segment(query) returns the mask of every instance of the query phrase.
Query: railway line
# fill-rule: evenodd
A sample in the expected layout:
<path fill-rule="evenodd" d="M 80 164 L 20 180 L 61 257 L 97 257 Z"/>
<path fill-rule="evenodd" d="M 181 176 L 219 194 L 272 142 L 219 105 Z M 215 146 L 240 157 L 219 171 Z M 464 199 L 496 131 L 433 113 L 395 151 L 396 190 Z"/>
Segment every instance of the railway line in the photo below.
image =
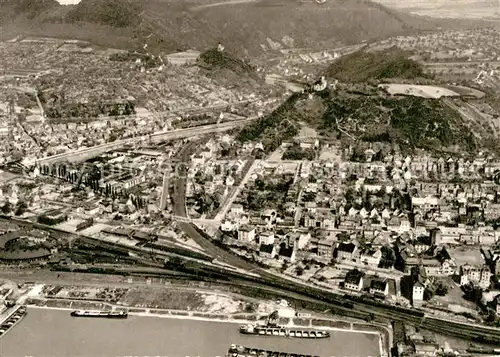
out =
<path fill-rule="evenodd" d="M 284 298 L 298 308 L 319 311 L 329 310 L 334 314 L 364 319 L 373 314 L 379 319 L 404 322 L 429 331 L 474 341 L 500 345 L 500 329 L 490 328 L 484 326 L 472 325 L 439 319 L 428 315 L 421 311 L 398 308 L 387 304 L 377 303 L 371 300 L 358 300 L 348 297 L 306 286 L 289 286 L 289 282 L 276 279 L 272 281 L 258 277 L 247 277 L 238 272 L 222 269 L 222 270 L 185 264 L 181 269 L 182 273 L 178 276 L 169 271 L 162 272 L 161 269 L 155 269 L 149 272 L 144 269 L 135 273 L 130 271 L 131 275 L 152 276 L 170 279 L 178 279 L 203 282 L 210 284 L 214 287 L 223 286 L 227 288 L 232 292 L 247 296 L 259 298 Z"/>
<path fill-rule="evenodd" d="M 175 279 L 186 279 L 202 281 L 227 286 L 246 295 L 262 297 L 276 297 L 285 298 L 299 306 L 324 311 L 328 309 L 338 314 L 360 318 L 365 318 L 372 314 L 377 318 L 399 321 L 439 333 L 482 342 L 500 344 L 500 330 L 483 326 L 456 322 L 428 315 L 422 311 L 400 307 L 375 301 L 371 299 L 343 295 L 318 287 L 288 279 L 271 273 L 233 254 L 217 244 L 196 226 L 191 223 L 178 221 L 179 227 L 199 245 L 205 250 L 205 255 L 230 265 L 231 267 L 211 263 L 200 257 L 196 259 L 170 252 L 163 252 L 153 247 L 150 256 L 146 257 L 145 250 L 138 247 L 118 247 L 129 252 L 142 254 L 140 262 L 151 259 L 151 263 L 159 263 L 169 257 L 176 258 L 174 266 L 160 266 L 156 264 L 147 268 L 127 269 L 126 274 L 146 276 L 157 276 Z M 175 216 L 186 217 L 185 195 L 186 189 L 186 175 L 179 175 L 174 183 L 173 203 Z M 195 142 L 190 144 L 177 155 L 181 162 L 189 162 L 190 152 L 197 146 Z M 84 237 L 85 241 L 92 244 L 104 244 L 113 250 L 117 248 L 117 244 Z M 34 223 L 12 220 L 21 224 L 34 226 L 59 232 L 55 229 Z M 60 232 L 70 236 L 82 238 L 82 236 L 65 232 Z M 171 274 L 174 269 L 182 274 Z"/>
<path fill-rule="evenodd" d="M 174 266 L 154 264 L 153 266 L 121 269 L 109 269 L 111 273 L 133 275 L 148 277 L 156 277 L 207 282 L 211 284 L 225 286 L 243 295 L 270 298 L 284 298 L 300 307 L 320 311 L 330 310 L 335 314 L 343 315 L 363 319 L 372 314 L 377 318 L 399 321 L 442 334 L 446 334 L 466 339 L 500 345 L 500 329 L 451 321 L 435 317 L 418 310 L 405 308 L 378 302 L 368 298 L 357 298 L 353 296 L 343 295 L 318 287 L 290 280 L 265 271 L 245 261 L 243 265 L 253 267 L 252 274 L 222 265 L 207 263 L 200 259 L 194 259 L 176 254 L 175 257 L 181 260 L 174 261 Z M 195 228 L 193 228 L 202 239 L 206 240 L 205 244 L 212 246 L 213 251 L 223 250 L 226 254 L 216 256 L 218 261 L 223 261 L 225 255 L 230 254 L 234 260 L 243 260 L 214 245 Z M 113 249 L 122 248 L 113 243 L 106 241 L 106 245 Z M 27 225 L 34 225 L 29 222 L 15 220 L 20 224 Z M 94 239 L 85 238 L 88 243 L 99 243 Z M 151 262 L 159 263 L 154 256 L 150 256 Z M 144 256 L 140 259 L 150 259 Z M 137 248 L 141 253 L 145 251 Z M 170 253 L 165 255 L 174 256 Z"/>
<path fill-rule="evenodd" d="M 227 284 L 227 279 L 241 287 L 246 286 L 248 291 L 265 291 L 267 296 L 272 293 L 288 299 L 293 298 L 303 302 L 307 301 L 324 304 L 338 313 L 345 314 L 352 316 L 361 314 L 365 316 L 372 314 L 382 318 L 399 321 L 440 333 L 449 334 L 457 337 L 476 340 L 481 340 L 500 345 L 500 329 L 492 329 L 485 326 L 466 324 L 428 316 L 422 311 L 400 307 L 388 304 L 379 303 L 373 300 L 364 300 L 350 296 L 345 296 L 317 287 L 289 280 L 268 272 L 234 255 L 223 248 L 216 245 L 210 238 L 191 223 L 179 222 L 179 227 L 209 254 L 219 260 L 241 269 L 254 273 L 259 276 L 246 276 L 240 272 L 227 271 L 223 273 L 219 273 Z M 173 198 L 175 216 L 187 216 L 185 203 L 186 179 L 183 175 L 177 179 L 174 185 L 174 193 Z M 189 162 L 189 157 L 195 145 L 188 145 L 176 156 L 183 162 Z"/>

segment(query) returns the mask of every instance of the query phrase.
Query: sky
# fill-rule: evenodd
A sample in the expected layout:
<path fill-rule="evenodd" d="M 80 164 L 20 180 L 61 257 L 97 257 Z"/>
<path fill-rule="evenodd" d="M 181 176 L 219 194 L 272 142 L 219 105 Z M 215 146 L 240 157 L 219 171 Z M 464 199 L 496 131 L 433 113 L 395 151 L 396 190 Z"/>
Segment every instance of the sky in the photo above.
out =
<path fill-rule="evenodd" d="M 82 0 L 55 0 L 58 2 L 63 5 L 66 5 L 77 4 Z"/>

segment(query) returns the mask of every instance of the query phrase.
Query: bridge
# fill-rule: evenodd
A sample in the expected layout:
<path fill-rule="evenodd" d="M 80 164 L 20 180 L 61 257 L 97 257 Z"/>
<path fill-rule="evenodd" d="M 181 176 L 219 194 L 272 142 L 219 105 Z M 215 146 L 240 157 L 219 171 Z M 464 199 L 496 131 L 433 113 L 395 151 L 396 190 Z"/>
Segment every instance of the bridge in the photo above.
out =
<path fill-rule="evenodd" d="M 245 125 L 259 117 L 255 116 L 249 118 L 216 124 L 205 125 L 191 128 L 179 129 L 166 132 L 160 132 L 147 135 L 118 140 L 113 142 L 82 149 L 75 151 L 58 154 L 36 160 L 36 163 L 42 165 L 48 165 L 63 161 L 74 162 L 79 162 L 88 160 L 108 151 L 120 149 L 127 145 L 138 143 L 142 141 L 158 142 L 171 140 L 175 140 L 213 133 L 222 132 Z"/>

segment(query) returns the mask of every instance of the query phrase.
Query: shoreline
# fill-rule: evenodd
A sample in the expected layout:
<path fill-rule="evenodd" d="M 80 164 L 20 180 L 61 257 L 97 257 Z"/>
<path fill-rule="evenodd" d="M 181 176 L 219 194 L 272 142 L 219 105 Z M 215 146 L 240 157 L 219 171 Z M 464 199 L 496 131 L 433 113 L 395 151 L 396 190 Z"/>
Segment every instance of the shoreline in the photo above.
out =
<path fill-rule="evenodd" d="M 135 355 L 210 356 L 224 356 L 221 352 L 226 351 L 230 344 L 238 344 L 251 348 L 282 351 L 300 354 L 312 353 L 319 356 L 380 357 L 379 337 L 370 333 L 362 336 L 344 333 L 349 331 L 331 333 L 330 338 L 318 340 L 307 339 L 249 336 L 239 333 L 239 321 L 210 319 L 188 316 L 175 316 L 176 320 L 145 319 L 140 317 L 172 317 L 140 313 L 135 313 L 126 320 L 102 319 L 78 319 L 70 316 L 71 308 L 28 306 L 27 319 L 23 320 L 15 334 L 6 336 L 5 345 L 7 355 L 16 356 L 20 345 L 27 336 L 33 335 L 34 339 L 21 350 L 30 355 L 57 356 L 71 355 L 70 350 L 77 348 L 81 357 L 105 355 L 99 346 L 108 342 L 108 334 L 116 341 L 127 341 L 122 346 L 109 348 L 107 355 L 120 356 Z M 54 336 L 59 336 L 62 342 L 52 345 Z M 53 328 L 46 329 L 46 324 L 52 324 Z M 85 347 L 87 342 L 93 346 Z M 220 324 L 227 321 L 231 324 Z"/>
<path fill-rule="evenodd" d="M 221 319 L 213 317 L 204 317 L 188 315 L 161 314 L 146 312 L 129 312 L 129 315 L 143 317 L 151 317 L 171 319 L 192 320 L 197 321 L 214 322 L 238 324 L 254 324 L 256 321 L 240 319 Z M 371 334 L 380 336 L 380 333 L 376 331 L 370 331 L 351 329 L 347 329 L 335 327 L 323 326 L 302 326 L 290 324 L 286 326 L 305 329 L 323 329 L 331 331 L 349 332 L 367 334 Z M 40 306 L 29 304 L 25 305 L 29 308 L 44 309 L 66 311 L 71 311 L 75 310 L 74 308 L 62 307 L 56 307 Z"/>

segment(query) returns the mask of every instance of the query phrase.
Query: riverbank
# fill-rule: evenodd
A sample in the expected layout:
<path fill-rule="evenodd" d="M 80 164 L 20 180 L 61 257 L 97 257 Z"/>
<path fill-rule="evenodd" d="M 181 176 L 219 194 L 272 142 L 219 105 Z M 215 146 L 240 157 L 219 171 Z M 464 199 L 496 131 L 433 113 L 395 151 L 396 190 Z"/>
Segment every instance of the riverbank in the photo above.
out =
<path fill-rule="evenodd" d="M 220 322 L 236 324 L 254 324 L 256 319 L 248 319 L 234 318 L 230 316 L 218 316 L 204 317 L 199 314 L 194 314 L 188 311 L 180 311 L 178 312 L 168 311 L 164 313 L 152 312 L 147 309 L 141 312 L 133 311 L 135 309 L 129 309 L 129 315 L 133 316 L 175 319 L 212 322 Z M 310 325 L 297 325 L 293 323 L 288 323 L 286 327 L 293 327 L 302 328 L 311 327 L 315 329 L 323 329 L 333 331 L 337 331 L 357 333 L 379 335 L 378 331 L 366 329 L 367 330 L 357 329 L 353 329 L 337 327 L 332 327 L 325 325 L 318 325 L 314 324 Z M 40 306 L 29 304 L 26 306 L 33 309 L 41 309 L 65 311 L 69 312 L 75 310 L 75 308 L 67 307 L 56 307 Z M 323 320 L 326 322 L 329 320 Z"/>
<path fill-rule="evenodd" d="M 28 282 L 20 285 L 24 295 L 18 302 L 38 307 L 72 310 L 127 310 L 132 316 L 145 317 L 169 317 L 178 320 L 190 320 L 222 322 L 251 323 L 266 317 L 273 311 L 284 310 L 285 314 L 280 317 L 279 324 L 296 327 L 325 328 L 341 332 L 356 332 L 360 335 L 364 334 L 377 335 L 379 350 L 388 355 L 393 342 L 392 326 L 378 322 L 371 322 L 305 309 L 301 309 L 298 316 L 293 308 L 276 300 L 263 300 L 241 295 L 220 287 L 214 288 L 206 284 L 194 283 L 183 284 L 152 280 L 119 278 L 104 276 L 70 275 L 54 273 L 53 279 L 35 274 L 20 280 Z"/>
<path fill-rule="evenodd" d="M 1 339 L 2 355 L 12 357 L 31 355 L 53 357 L 65 356 L 82 357 L 141 355 L 160 355 L 172 357 L 197 356 L 206 357 L 224 356 L 232 343 L 258 348 L 303 354 L 311 354 L 326 357 L 374 357 L 380 355 L 378 336 L 372 333 L 354 333 L 350 331 L 332 330 L 330 338 L 326 339 L 311 340 L 274 337 L 249 336 L 239 333 L 238 325 L 241 321 L 226 321 L 188 317 L 155 316 L 150 314 L 144 315 L 137 313 L 132 314 L 126 319 L 96 319 L 74 318 L 70 316 L 69 309 L 53 308 L 36 308 L 28 307 L 28 313 L 25 319 L 5 337 Z"/>
<path fill-rule="evenodd" d="M 251 324 L 263 319 L 255 314 L 221 314 L 183 310 L 154 309 L 150 308 L 134 307 L 126 307 L 107 303 L 75 300 L 49 299 L 43 299 L 27 298 L 26 305 L 31 308 L 69 311 L 79 309 L 89 310 L 124 311 L 128 311 L 129 315 L 141 317 L 148 317 L 209 322 L 222 322 L 234 324 Z M 290 318 L 284 325 L 290 327 L 323 329 L 331 331 L 344 332 L 377 336 L 379 351 L 379 356 L 388 356 L 392 342 L 390 328 L 379 325 L 357 322 L 351 322 L 334 319 L 330 319 L 316 315 L 308 318 Z"/>

